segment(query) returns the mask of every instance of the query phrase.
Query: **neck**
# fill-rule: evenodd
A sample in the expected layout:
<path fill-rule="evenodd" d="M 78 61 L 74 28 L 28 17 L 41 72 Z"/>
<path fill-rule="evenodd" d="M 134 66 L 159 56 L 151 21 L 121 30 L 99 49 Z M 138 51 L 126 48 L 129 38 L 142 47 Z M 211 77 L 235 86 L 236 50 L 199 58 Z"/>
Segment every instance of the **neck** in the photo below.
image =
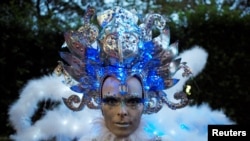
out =
<path fill-rule="evenodd" d="M 116 137 L 115 136 L 114 141 L 131 141 L 130 137 Z"/>

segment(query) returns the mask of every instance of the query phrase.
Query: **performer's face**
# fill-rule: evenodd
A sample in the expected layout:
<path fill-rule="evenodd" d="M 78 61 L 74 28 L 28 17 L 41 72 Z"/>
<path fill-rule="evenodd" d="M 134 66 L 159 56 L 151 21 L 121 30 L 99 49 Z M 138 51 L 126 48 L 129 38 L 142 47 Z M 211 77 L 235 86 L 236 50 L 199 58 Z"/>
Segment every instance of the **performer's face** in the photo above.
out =
<path fill-rule="evenodd" d="M 102 106 L 102 110 L 106 126 L 109 130 L 119 138 L 127 137 L 131 134 L 138 128 L 143 110 L 143 101 L 142 86 L 139 80 L 135 77 L 133 77 L 129 78 L 126 82 L 127 87 L 127 94 L 121 94 L 121 89 L 120 84 L 121 84 L 119 80 L 113 77 L 107 77 L 103 84 L 102 91 L 102 97 L 103 101 Z"/>

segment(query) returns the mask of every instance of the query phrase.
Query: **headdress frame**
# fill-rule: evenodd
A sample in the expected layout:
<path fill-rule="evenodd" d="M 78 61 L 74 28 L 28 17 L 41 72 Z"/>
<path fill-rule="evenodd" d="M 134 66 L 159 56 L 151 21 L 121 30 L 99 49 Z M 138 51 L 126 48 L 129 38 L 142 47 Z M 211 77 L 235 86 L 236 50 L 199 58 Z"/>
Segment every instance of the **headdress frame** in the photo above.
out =
<path fill-rule="evenodd" d="M 164 103 L 172 109 L 182 108 L 188 104 L 188 100 L 186 94 L 183 92 L 178 92 L 174 95 L 176 99 L 180 99 L 180 103 L 174 103 L 168 100 L 164 89 L 168 89 L 176 84 L 179 80 L 171 77 L 179 70 L 184 69 L 183 76 L 185 77 L 192 74 L 185 62 L 181 62 L 181 59 L 176 57 L 178 53 L 178 42 L 169 45 L 170 37 L 170 33 L 163 16 L 156 14 L 147 14 L 142 22 L 139 26 L 135 23 L 137 22 L 136 15 L 120 7 L 116 7 L 105 11 L 97 15 L 98 22 L 103 28 L 99 34 L 99 29 L 94 25 L 90 23 L 90 19 L 94 14 L 95 12 L 93 7 L 88 7 L 84 17 L 84 25 L 77 31 L 66 32 L 65 37 L 66 45 L 69 49 L 70 53 L 66 53 L 62 52 L 60 55 L 69 65 L 59 62 L 59 65 L 56 69 L 57 74 L 64 74 L 67 84 L 71 83 L 71 89 L 82 94 L 82 98 L 77 95 L 72 95 L 67 98 L 63 98 L 65 105 L 70 109 L 74 111 L 82 110 L 85 105 L 91 109 L 99 109 L 101 103 L 100 92 L 104 79 L 109 75 L 117 77 L 122 82 L 128 77 L 133 75 L 139 78 L 143 87 L 144 99 L 145 99 L 144 106 L 144 113 L 147 114 L 157 113 L 162 107 Z M 160 30 L 160 35 L 153 39 L 152 38 L 152 27 L 155 26 Z M 76 85 L 72 83 L 75 79 Z"/>

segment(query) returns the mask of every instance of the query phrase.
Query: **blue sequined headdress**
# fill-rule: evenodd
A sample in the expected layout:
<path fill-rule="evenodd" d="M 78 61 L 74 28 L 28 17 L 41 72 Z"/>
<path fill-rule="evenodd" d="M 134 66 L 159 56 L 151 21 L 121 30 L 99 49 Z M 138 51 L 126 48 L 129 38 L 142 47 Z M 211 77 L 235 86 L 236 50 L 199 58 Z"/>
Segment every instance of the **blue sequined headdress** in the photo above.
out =
<path fill-rule="evenodd" d="M 183 71 L 183 77 L 188 77 L 191 73 L 185 62 L 181 62 L 181 58 L 177 58 L 178 52 L 178 41 L 170 45 L 170 31 L 166 24 L 166 20 L 162 15 L 156 14 L 148 14 L 141 20 L 138 26 L 139 19 L 136 14 L 120 7 L 116 7 L 96 14 L 97 20 L 100 25 L 98 26 L 91 23 L 91 18 L 95 16 L 95 9 L 91 7 L 88 7 L 84 17 L 84 24 L 76 31 L 70 31 L 65 33 L 65 44 L 69 50 L 69 52 L 61 52 L 61 56 L 65 62 L 60 61 L 58 67 L 55 69 L 57 74 L 63 74 L 66 78 L 66 83 L 72 84 L 71 89 L 82 94 L 82 99 L 77 95 L 73 95 L 67 98 L 63 98 L 64 102 L 71 110 L 78 111 L 82 109 L 85 105 L 92 109 L 99 109 L 101 103 L 100 94 L 100 90 L 104 78 L 108 75 L 112 75 L 119 79 L 121 83 L 125 82 L 128 77 L 134 75 L 138 76 L 141 80 L 143 86 L 145 102 L 144 105 L 145 108 L 144 113 L 149 114 L 158 112 L 162 107 L 164 103 L 173 109 L 181 108 L 188 104 L 188 99 L 184 92 L 176 92 L 175 98 L 180 99 L 180 103 L 174 103 L 168 100 L 165 92 L 163 91 L 175 85 L 179 80 L 172 77 L 178 70 Z M 160 33 L 158 37 L 152 38 L 152 29 L 157 29 Z M 102 28 L 99 33 L 99 26 Z M 76 102 L 79 106 L 74 106 Z M 77 82 L 76 84 L 71 82 Z"/>

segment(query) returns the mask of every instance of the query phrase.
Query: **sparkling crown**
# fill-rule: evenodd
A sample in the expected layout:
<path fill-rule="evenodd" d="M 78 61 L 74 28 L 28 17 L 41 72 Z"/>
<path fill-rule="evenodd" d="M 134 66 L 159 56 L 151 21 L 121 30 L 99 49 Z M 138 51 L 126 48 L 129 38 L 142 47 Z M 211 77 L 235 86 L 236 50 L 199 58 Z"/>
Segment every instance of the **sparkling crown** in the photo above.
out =
<path fill-rule="evenodd" d="M 65 33 L 65 44 L 69 50 L 69 52 L 61 52 L 60 55 L 65 62 L 59 61 L 59 65 L 54 71 L 59 75 L 63 73 L 66 79 L 66 83 L 71 84 L 71 89 L 82 94 L 82 99 L 77 95 L 73 95 L 67 98 L 63 98 L 64 102 L 71 110 L 78 111 L 82 109 L 85 105 L 92 109 L 99 109 L 101 104 L 100 91 L 103 81 L 106 76 L 114 76 L 119 79 L 121 83 L 125 82 L 128 77 L 136 75 L 141 80 L 143 87 L 145 101 L 144 104 L 144 113 L 149 114 L 158 112 L 162 107 L 164 103 L 168 106 L 173 109 L 181 108 L 188 104 L 188 100 L 186 94 L 183 92 L 175 92 L 175 98 L 181 101 L 178 103 L 174 103 L 168 100 L 165 92 L 163 91 L 175 85 L 180 80 L 172 77 L 177 71 L 182 70 L 183 72 L 183 77 L 188 77 L 191 73 L 185 62 L 181 62 L 181 58 L 177 58 L 178 52 L 178 41 L 170 45 L 170 31 L 166 24 L 166 20 L 162 15 L 156 14 L 146 14 L 138 26 L 139 19 L 136 14 L 120 7 L 116 7 L 96 14 L 99 25 L 95 25 L 90 22 L 92 17 L 95 17 L 95 9 L 89 6 L 84 16 L 84 24 L 76 31 L 69 31 Z M 152 33 L 153 29 L 159 30 L 159 36 L 153 38 Z M 102 28 L 100 32 L 99 32 L 99 26 Z M 77 102 L 79 106 L 75 106 Z M 78 82 L 76 84 L 71 82 Z"/>

